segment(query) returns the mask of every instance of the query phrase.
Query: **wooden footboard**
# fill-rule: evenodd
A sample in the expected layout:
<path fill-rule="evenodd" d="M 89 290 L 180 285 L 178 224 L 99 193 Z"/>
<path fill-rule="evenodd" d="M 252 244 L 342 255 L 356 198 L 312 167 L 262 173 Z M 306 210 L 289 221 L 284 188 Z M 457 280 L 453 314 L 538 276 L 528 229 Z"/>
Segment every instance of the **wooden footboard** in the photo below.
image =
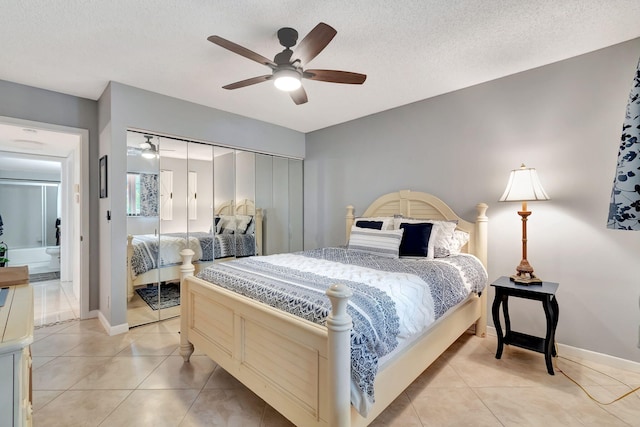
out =
<path fill-rule="evenodd" d="M 181 340 L 180 351 L 187 362 L 195 345 L 223 368 L 297 425 L 312 426 L 348 426 L 350 417 L 350 341 L 351 319 L 346 313 L 346 302 L 351 293 L 345 286 L 333 286 L 327 292 L 332 301 L 333 311 L 328 319 L 328 326 L 324 327 L 267 306 L 192 276 L 193 267 L 190 261 L 193 251 L 186 249 L 182 253 L 186 258 L 182 268 L 181 293 Z"/>

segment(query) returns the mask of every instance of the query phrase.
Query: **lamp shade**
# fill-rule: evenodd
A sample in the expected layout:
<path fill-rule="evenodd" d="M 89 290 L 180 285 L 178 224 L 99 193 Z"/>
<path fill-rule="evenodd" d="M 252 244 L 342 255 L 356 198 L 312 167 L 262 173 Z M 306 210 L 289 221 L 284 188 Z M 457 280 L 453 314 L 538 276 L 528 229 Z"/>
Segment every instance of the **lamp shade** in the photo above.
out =
<path fill-rule="evenodd" d="M 533 168 L 527 168 L 523 163 L 519 169 L 512 170 L 509 179 L 507 186 L 499 201 L 534 201 L 549 200 L 548 196 L 544 190 L 539 180 L 536 170 Z"/>

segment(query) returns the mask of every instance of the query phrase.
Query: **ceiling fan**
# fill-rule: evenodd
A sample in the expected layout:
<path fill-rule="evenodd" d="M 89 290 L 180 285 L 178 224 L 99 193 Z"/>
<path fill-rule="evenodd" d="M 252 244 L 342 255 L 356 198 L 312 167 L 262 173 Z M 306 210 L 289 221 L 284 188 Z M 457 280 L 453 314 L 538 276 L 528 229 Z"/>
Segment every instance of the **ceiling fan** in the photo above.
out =
<path fill-rule="evenodd" d="M 302 86 L 301 79 L 347 84 L 362 84 L 366 79 L 366 75 L 352 72 L 333 70 L 309 69 L 304 68 L 327 46 L 337 33 L 335 29 L 328 25 L 321 22 L 304 37 L 294 50 L 290 49 L 297 44 L 298 33 L 295 29 L 286 27 L 278 30 L 277 34 L 280 44 L 286 48 L 274 57 L 273 61 L 237 44 L 215 35 L 208 37 L 209 41 L 244 57 L 269 67 L 272 73 L 243 80 L 223 86 L 224 89 L 232 90 L 267 81 L 272 79 L 277 88 L 288 92 L 295 104 L 299 105 L 308 102 L 307 94 Z"/>
<path fill-rule="evenodd" d="M 150 140 L 154 137 L 150 135 L 143 135 L 146 141 L 139 144 L 139 147 L 128 146 L 128 154 L 133 155 L 140 155 L 145 158 L 150 159 L 159 158 L 159 150 L 158 144 L 155 144 Z M 169 150 L 161 149 L 164 151 L 172 151 L 174 150 Z"/>

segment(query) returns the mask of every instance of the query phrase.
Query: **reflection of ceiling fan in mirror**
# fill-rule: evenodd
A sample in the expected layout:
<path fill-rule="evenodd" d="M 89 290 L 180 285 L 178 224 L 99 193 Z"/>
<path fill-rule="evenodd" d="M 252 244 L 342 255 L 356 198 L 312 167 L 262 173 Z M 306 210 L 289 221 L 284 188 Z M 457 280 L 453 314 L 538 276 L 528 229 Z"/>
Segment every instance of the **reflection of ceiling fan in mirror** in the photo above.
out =
<path fill-rule="evenodd" d="M 242 46 L 215 35 L 208 37 L 209 41 L 246 58 L 271 68 L 272 73 L 239 81 L 222 87 L 226 90 L 237 89 L 269 80 L 273 80 L 276 87 L 281 90 L 288 92 L 295 104 L 299 105 L 308 102 L 307 95 L 301 83 L 302 79 L 345 84 L 363 84 L 366 79 L 366 75 L 352 72 L 332 70 L 314 69 L 304 69 L 329 43 L 338 32 L 329 25 L 321 22 L 306 35 L 294 50 L 290 49 L 297 44 L 298 32 L 292 28 L 281 28 L 277 33 L 280 44 L 286 48 L 274 57 L 273 61 Z"/>
<path fill-rule="evenodd" d="M 176 151 L 171 149 L 159 148 L 159 144 L 152 142 L 153 136 L 144 134 L 146 141 L 139 144 L 138 147 L 132 146 L 128 146 L 127 154 L 135 156 L 141 156 L 144 158 L 149 159 L 160 158 L 160 151 L 165 152 L 171 152 Z"/>
<path fill-rule="evenodd" d="M 144 135 L 147 141 L 140 144 L 140 148 L 142 149 L 141 153 L 142 157 L 149 159 L 158 158 L 159 154 L 158 146 L 151 141 L 152 136 L 148 135 Z"/>

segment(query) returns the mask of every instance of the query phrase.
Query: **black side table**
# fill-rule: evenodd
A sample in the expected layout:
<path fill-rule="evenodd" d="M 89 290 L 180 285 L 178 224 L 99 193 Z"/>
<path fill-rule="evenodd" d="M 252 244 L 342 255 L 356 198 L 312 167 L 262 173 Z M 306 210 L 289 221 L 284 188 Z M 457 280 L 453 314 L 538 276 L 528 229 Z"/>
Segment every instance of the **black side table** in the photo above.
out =
<path fill-rule="evenodd" d="M 497 345 L 496 358 L 500 360 L 504 344 L 516 346 L 545 354 L 545 359 L 548 373 L 553 376 L 552 356 L 556 356 L 555 343 L 555 333 L 559 316 L 559 309 L 555 294 L 560 284 L 552 282 L 544 282 L 536 284 L 524 285 L 514 283 L 509 277 L 503 276 L 490 285 L 495 288 L 495 296 L 492 308 L 492 315 L 497 334 Z M 508 300 L 510 296 L 541 301 L 545 312 L 547 325 L 545 338 L 537 337 L 511 330 L 508 306 Z M 500 322 L 499 309 L 502 303 L 505 322 L 505 334 L 503 335 Z"/>

